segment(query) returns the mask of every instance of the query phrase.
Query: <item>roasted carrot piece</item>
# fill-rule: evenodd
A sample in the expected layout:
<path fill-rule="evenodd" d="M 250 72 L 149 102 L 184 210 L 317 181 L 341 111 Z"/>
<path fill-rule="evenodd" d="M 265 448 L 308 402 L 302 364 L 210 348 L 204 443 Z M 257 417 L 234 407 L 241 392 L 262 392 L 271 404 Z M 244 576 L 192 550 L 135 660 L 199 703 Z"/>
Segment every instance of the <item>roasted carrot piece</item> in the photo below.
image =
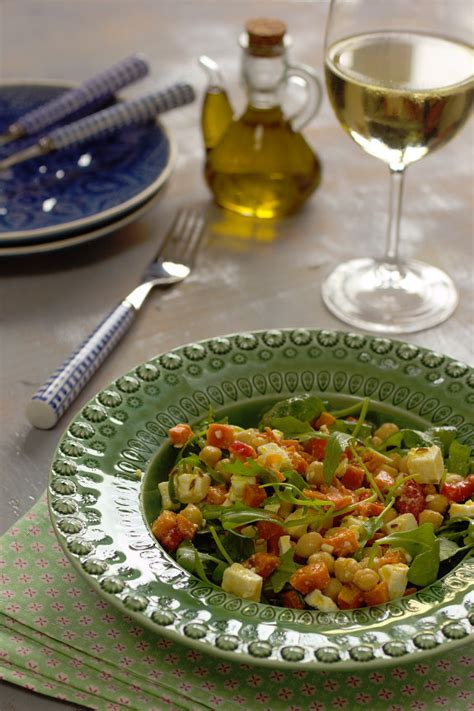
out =
<path fill-rule="evenodd" d="M 316 429 L 320 429 L 324 425 L 329 426 L 335 423 L 337 419 L 333 415 L 328 412 L 324 411 L 311 425 Z"/>
<path fill-rule="evenodd" d="M 291 590 L 283 593 L 282 598 L 283 606 L 288 608 L 299 609 L 304 609 L 305 605 L 304 604 L 296 590 Z"/>
<path fill-rule="evenodd" d="M 184 446 L 194 434 L 192 429 L 189 425 L 184 423 L 181 423 L 176 425 L 168 430 L 168 436 L 172 444 L 179 447 Z"/>
<path fill-rule="evenodd" d="M 361 487 L 365 477 L 365 473 L 363 469 L 355 465 L 349 464 L 341 480 L 342 484 L 349 489 L 353 490 L 357 489 Z"/>
<path fill-rule="evenodd" d="M 264 489 L 257 484 L 246 484 L 244 488 L 243 495 L 243 501 L 246 505 L 254 508 L 258 508 L 263 502 L 267 497 Z"/>
<path fill-rule="evenodd" d="M 221 505 L 224 501 L 226 497 L 227 493 L 227 488 L 223 485 L 217 485 L 215 486 L 210 486 L 207 495 L 205 499 L 206 503 Z"/>
<path fill-rule="evenodd" d="M 279 538 L 285 534 L 285 530 L 282 526 L 277 524 L 272 521 L 266 520 L 268 521 L 257 521 L 256 525 L 258 533 L 258 537 L 267 540 L 274 538 Z"/>
<path fill-rule="evenodd" d="M 177 515 L 174 511 L 164 510 L 160 514 L 155 520 L 152 525 L 152 532 L 159 541 L 167 533 L 176 526 L 176 521 Z"/>
<path fill-rule="evenodd" d="M 207 444 L 221 448 L 228 449 L 230 445 L 234 442 L 235 431 L 233 427 L 229 425 L 216 423 L 213 423 L 209 425 L 207 433 Z"/>
<path fill-rule="evenodd" d="M 347 556 L 357 551 L 359 547 L 357 536 L 353 529 L 346 528 L 342 528 L 330 536 L 323 538 L 323 544 L 331 545 L 333 549 L 332 553 L 336 556 Z"/>
<path fill-rule="evenodd" d="M 296 570 L 290 578 L 290 585 L 304 595 L 316 589 L 322 590 L 329 582 L 330 577 L 327 566 L 324 562 L 319 562 L 310 564 Z"/>
<path fill-rule="evenodd" d="M 269 577 L 276 569 L 279 566 L 280 560 L 279 556 L 273 554 L 258 552 L 251 556 L 245 564 L 246 567 L 254 568 L 256 573 L 264 578 Z"/>
<path fill-rule="evenodd" d="M 187 518 L 181 514 L 177 514 L 176 521 L 177 527 L 184 539 L 191 540 L 198 528 L 198 526 Z"/>
<path fill-rule="evenodd" d="M 387 584 L 381 580 L 372 590 L 363 593 L 363 597 L 365 602 L 368 606 L 380 604 L 387 602 L 389 598 Z"/>
<path fill-rule="evenodd" d="M 354 585 L 349 584 L 345 584 L 338 593 L 337 600 L 338 607 L 342 609 L 354 609 L 363 606 L 364 602 L 364 598 L 361 590 Z"/>
<path fill-rule="evenodd" d="M 387 472 L 382 469 L 377 474 L 374 478 L 375 482 L 382 493 L 383 492 L 389 490 L 393 485 L 395 481 L 393 476 Z"/>

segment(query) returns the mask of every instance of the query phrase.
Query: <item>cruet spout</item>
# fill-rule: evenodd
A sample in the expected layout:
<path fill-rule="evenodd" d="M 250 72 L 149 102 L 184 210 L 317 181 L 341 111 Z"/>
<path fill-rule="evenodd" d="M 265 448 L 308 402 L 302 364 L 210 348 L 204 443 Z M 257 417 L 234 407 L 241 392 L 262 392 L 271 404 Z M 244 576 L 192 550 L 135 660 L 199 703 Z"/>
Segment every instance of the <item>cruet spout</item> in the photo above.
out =
<path fill-rule="evenodd" d="M 199 57 L 199 64 L 205 71 L 208 79 L 208 83 L 202 108 L 201 123 L 202 132 L 206 151 L 210 151 L 217 146 L 232 120 L 233 116 L 233 110 L 228 95 L 224 86 L 223 78 L 218 64 L 212 59 L 204 54 Z"/>

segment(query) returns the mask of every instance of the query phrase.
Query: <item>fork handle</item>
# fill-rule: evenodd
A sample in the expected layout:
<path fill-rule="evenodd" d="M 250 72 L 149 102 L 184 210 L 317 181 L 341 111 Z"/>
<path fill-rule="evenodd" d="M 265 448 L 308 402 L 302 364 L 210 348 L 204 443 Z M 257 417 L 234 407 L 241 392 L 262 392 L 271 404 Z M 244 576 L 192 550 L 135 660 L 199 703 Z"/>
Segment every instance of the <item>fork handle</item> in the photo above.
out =
<path fill-rule="evenodd" d="M 56 370 L 39 390 L 33 396 L 26 409 L 26 415 L 31 424 L 40 429 L 49 429 L 53 427 L 75 399 L 101 364 L 129 329 L 138 311 L 124 298 L 83 342 L 75 352 Z"/>

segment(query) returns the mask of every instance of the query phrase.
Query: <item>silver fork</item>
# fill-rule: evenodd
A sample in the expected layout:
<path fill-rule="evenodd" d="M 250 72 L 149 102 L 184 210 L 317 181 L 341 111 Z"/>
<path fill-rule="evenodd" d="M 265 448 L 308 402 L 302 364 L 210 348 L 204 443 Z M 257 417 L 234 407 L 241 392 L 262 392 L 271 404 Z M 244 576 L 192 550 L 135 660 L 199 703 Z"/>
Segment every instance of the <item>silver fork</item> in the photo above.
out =
<path fill-rule="evenodd" d="M 186 279 L 192 271 L 197 253 L 204 231 L 205 221 L 197 210 L 181 210 L 177 214 L 157 254 L 147 267 L 138 286 L 123 300 L 114 309 L 96 328 L 70 357 L 58 368 L 35 394 L 27 406 L 26 413 L 31 424 L 40 429 L 48 429 L 54 426 L 108 355 L 129 329 L 135 317 L 153 287 L 169 287 Z"/>

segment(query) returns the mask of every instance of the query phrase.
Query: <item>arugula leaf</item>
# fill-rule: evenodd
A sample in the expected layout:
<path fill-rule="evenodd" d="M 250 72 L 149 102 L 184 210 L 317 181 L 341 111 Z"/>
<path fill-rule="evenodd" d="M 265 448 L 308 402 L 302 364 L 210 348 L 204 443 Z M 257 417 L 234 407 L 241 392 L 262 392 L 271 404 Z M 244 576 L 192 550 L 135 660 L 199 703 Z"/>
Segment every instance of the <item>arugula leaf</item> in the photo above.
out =
<path fill-rule="evenodd" d="M 327 428 L 331 431 L 329 432 L 336 431 L 352 434 L 354 437 L 354 431 L 358 425 L 358 421 L 348 420 L 338 420 Z M 358 431 L 358 438 L 364 440 L 372 435 L 373 427 L 370 423 L 363 423 L 360 427 Z"/>
<path fill-rule="evenodd" d="M 444 456 L 448 455 L 449 447 L 455 438 L 457 433 L 456 427 L 452 426 L 439 426 L 437 427 L 432 427 L 427 430 L 425 434 L 433 439 L 433 443 L 438 444 L 442 450 Z"/>
<path fill-rule="evenodd" d="M 363 398 L 362 405 L 360 414 L 357 422 L 352 434 L 354 438 L 357 438 L 364 424 L 368 409 L 369 405 L 369 398 Z"/>
<path fill-rule="evenodd" d="M 224 530 L 234 531 L 234 529 L 259 521 L 269 520 L 281 526 L 281 522 L 276 519 L 273 514 L 264 510 L 245 506 L 237 501 L 233 506 L 205 505 L 202 510 L 203 517 L 207 520 L 219 519 Z"/>
<path fill-rule="evenodd" d="M 438 539 L 434 533 L 434 526 L 430 523 L 425 523 L 410 531 L 395 532 L 377 541 L 377 545 L 388 545 L 404 548 L 413 559 L 408 574 L 408 579 L 412 584 L 423 587 L 436 580 L 438 572 L 440 560 L 440 544 Z"/>
<path fill-rule="evenodd" d="M 221 564 L 222 560 L 216 557 L 198 550 L 191 541 L 184 540 L 176 550 L 176 560 L 179 565 L 189 572 L 196 575 L 205 582 L 210 583 L 205 572 Z"/>
<path fill-rule="evenodd" d="M 304 478 L 295 470 L 289 470 L 285 472 L 286 479 L 285 481 L 294 486 L 301 491 L 309 487 Z"/>
<path fill-rule="evenodd" d="M 461 443 L 457 440 L 453 440 L 449 447 L 449 453 L 446 465 L 449 472 L 465 476 L 469 474 L 470 466 L 470 447 Z"/>
<path fill-rule="evenodd" d="M 359 540 L 358 538 L 361 556 L 362 558 L 362 550 L 366 544 L 374 535 L 384 523 L 384 515 L 391 509 L 395 502 L 395 499 L 391 499 L 380 514 L 376 517 L 372 517 L 364 522 L 359 533 Z"/>
<path fill-rule="evenodd" d="M 414 447 L 425 446 L 429 447 L 434 443 L 433 438 L 429 433 L 411 429 L 401 429 L 385 439 L 381 445 L 376 449 L 379 451 L 385 451 L 390 448 L 405 449 L 409 449 Z"/>
<path fill-rule="evenodd" d="M 259 476 L 266 473 L 266 469 L 260 465 L 252 458 L 248 458 L 244 461 L 237 459 L 228 463 L 223 463 L 220 465 L 222 472 L 229 474 L 235 474 L 241 476 Z"/>
<path fill-rule="evenodd" d="M 262 416 L 262 425 L 271 427 L 275 426 L 273 422 L 274 418 L 279 418 L 292 417 L 302 423 L 309 423 L 320 416 L 326 408 L 326 403 L 316 396 L 305 395 L 301 397 L 293 397 L 278 402 L 268 411 Z"/>
<path fill-rule="evenodd" d="M 439 536 L 438 538 L 440 545 L 440 563 L 452 557 L 457 554 L 460 550 L 460 546 L 453 541 L 443 537 Z"/>
<path fill-rule="evenodd" d="M 334 474 L 340 462 L 343 453 L 352 439 L 352 435 L 345 433 L 334 431 L 330 435 L 326 445 L 323 463 L 323 472 L 326 484 L 330 485 L 332 482 Z"/>
<path fill-rule="evenodd" d="M 314 437 L 315 432 L 314 428 L 308 422 L 300 420 L 293 416 L 289 415 L 287 416 L 271 418 L 271 427 L 281 431 L 286 439 L 299 439 L 303 435 L 310 434 Z"/>
<path fill-rule="evenodd" d="M 231 531 L 222 531 L 220 534 L 220 539 L 227 552 L 232 559 L 237 562 L 242 562 L 248 559 L 255 551 L 254 549 L 255 545 L 254 540 L 246 537 L 236 535 Z"/>
<path fill-rule="evenodd" d="M 286 553 L 281 556 L 279 566 L 271 576 L 269 580 L 272 586 L 273 592 L 277 593 L 280 592 L 289 581 L 292 575 L 300 566 L 295 563 L 293 559 L 294 557 L 294 549 L 290 548 Z"/>

